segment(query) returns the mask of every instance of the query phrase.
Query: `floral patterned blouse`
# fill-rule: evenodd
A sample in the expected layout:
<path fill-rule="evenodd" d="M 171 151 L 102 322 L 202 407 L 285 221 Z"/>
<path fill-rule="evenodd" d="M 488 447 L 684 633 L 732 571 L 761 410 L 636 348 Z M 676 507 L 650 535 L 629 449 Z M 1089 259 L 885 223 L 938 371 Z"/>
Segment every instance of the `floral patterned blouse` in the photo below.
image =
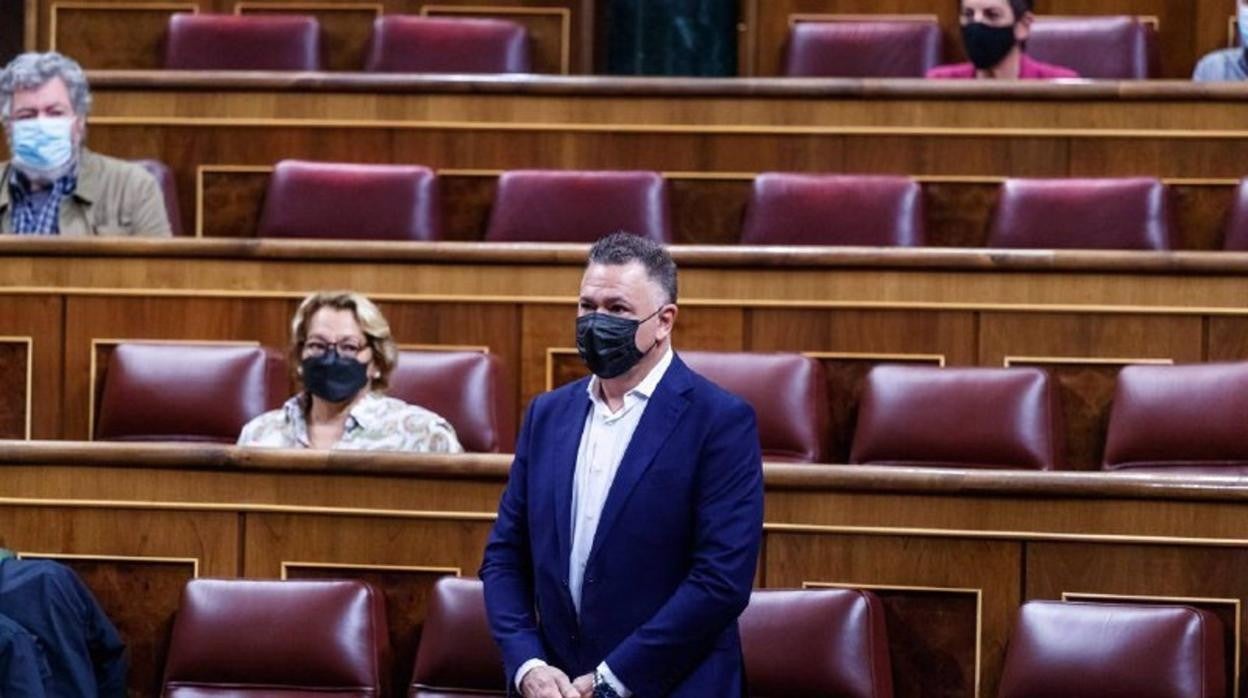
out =
<path fill-rule="evenodd" d="M 378 393 L 369 392 L 351 408 L 342 437 L 332 449 L 406 451 L 428 453 L 462 453 L 463 449 L 452 426 L 443 418 L 431 411 Z M 238 445 L 281 448 L 311 448 L 304 408 L 305 396 L 301 394 L 291 398 L 279 409 L 262 414 L 245 425 L 238 440 Z"/>

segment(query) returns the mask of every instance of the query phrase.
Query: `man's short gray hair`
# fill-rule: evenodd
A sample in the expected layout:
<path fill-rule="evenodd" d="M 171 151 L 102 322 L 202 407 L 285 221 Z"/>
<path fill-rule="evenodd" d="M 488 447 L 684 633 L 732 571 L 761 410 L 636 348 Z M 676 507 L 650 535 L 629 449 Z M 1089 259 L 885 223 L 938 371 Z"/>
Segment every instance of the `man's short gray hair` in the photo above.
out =
<path fill-rule="evenodd" d="M 588 258 L 589 264 L 624 265 L 636 261 L 644 267 L 648 276 L 665 294 L 667 303 L 676 303 L 678 293 L 677 268 L 668 251 L 660 244 L 628 232 L 620 231 L 599 239 L 591 248 Z"/>
<path fill-rule="evenodd" d="M 16 91 L 37 89 L 58 76 L 66 85 L 75 114 L 79 117 L 86 117 L 91 107 L 91 95 L 84 71 L 77 62 L 57 52 L 38 53 L 32 52 L 22 54 L 13 59 L 0 74 L 0 117 L 6 122 L 11 119 L 13 98 Z"/>

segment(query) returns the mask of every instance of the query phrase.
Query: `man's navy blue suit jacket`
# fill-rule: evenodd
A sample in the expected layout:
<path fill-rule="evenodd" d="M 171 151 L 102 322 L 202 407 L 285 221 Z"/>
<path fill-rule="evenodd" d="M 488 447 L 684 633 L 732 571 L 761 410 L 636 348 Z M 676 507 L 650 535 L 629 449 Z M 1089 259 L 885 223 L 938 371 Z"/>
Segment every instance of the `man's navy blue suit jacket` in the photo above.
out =
<path fill-rule="evenodd" d="M 588 410 L 587 378 L 537 397 L 527 411 L 496 524 L 488 542 L 481 571 L 492 632 L 502 648 L 509 687 L 523 662 L 538 657 L 576 677 L 590 672 L 604 659 L 618 679 L 638 697 L 729 698 L 742 695 L 744 680 L 737 617 L 747 604 L 754 579 L 762 533 L 763 491 L 760 448 L 754 411 L 748 404 L 697 375 L 676 356 L 648 403 L 610 489 L 586 566 L 579 619 L 567 586 L 572 532 L 571 503 L 577 454 Z"/>

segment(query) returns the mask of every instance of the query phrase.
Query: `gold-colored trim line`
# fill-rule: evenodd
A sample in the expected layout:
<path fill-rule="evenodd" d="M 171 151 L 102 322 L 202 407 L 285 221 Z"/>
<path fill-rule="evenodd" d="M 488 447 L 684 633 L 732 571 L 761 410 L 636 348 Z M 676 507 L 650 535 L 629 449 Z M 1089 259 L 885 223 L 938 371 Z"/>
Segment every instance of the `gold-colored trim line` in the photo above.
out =
<path fill-rule="evenodd" d="M 426 16 L 488 15 L 535 16 L 557 16 L 560 21 L 560 72 L 565 75 L 570 74 L 571 35 L 571 9 L 556 7 L 525 7 L 484 5 L 480 6 L 426 5 L 421 8 L 420 15 Z"/>
<path fill-rule="evenodd" d="M 199 13 L 198 3 L 183 2 L 74 2 L 53 2 L 49 10 L 49 36 L 48 43 L 50 51 L 57 51 L 58 14 L 60 10 L 131 11 L 140 12 L 162 11 Z"/>
<path fill-rule="evenodd" d="M 1238 698 L 1241 694 L 1240 688 L 1242 656 L 1242 601 L 1237 598 L 1216 598 L 1169 596 L 1112 594 L 1072 592 L 1061 593 L 1061 601 L 1131 601 L 1188 604 L 1221 605 L 1233 606 L 1235 618 L 1233 630 L 1234 657 L 1233 674 L 1233 698 Z"/>
<path fill-rule="evenodd" d="M 340 516 L 356 518 L 370 518 L 492 523 L 496 518 L 496 512 L 486 512 L 426 510 L 373 509 L 354 507 L 337 507 L 248 503 L 242 502 L 217 503 L 213 502 L 142 501 L 138 500 L 43 499 L 12 497 L 0 497 L 0 506 L 131 510 L 142 511 L 162 511 L 326 516 Z"/>
<path fill-rule="evenodd" d="M 1007 368 L 1023 365 L 1031 366 L 1040 365 L 1101 365 L 1116 366 L 1139 365 L 1174 365 L 1175 361 L 1170 358 L 1143 358 L 1135 357 L 1127 358 L 1105 357 L 1038 356 L 1005 356 L 1003 360 L 1003 366 Z"/>
<path fill-rule="evenodd" d="M 360 12 L 371 11 L 377 17 L 384 15 L 384 6 L 380 3 L 332 2 L 320 2 L 316 1 L 302 2 L 271 2 L 252 0 L 246 0 L 234 4 L 233 15 L 245 15 L 249 10 L 262 12 L 283 11 L 297 12 L 340 11 Z"/>
<path fill-rule="evenodd" d="M 1098 534 L 996 530 L 953 529 L 813 524 L 770 523 L 764 522 L 764 532 L 794 534 L 798 535 L 827 534 L 929 538 L 962 538 L 976 540 L 1001 540 L 1027 542 L 1075 542 L 1214 547 L 1248 547 L 1248 539 L 1207 538 L 1164 536 L 1150 536 L 1123 534 Z"/>
<path fill-rule="evenodd" d="M 844 360 L 919 363 L 933 363 L 942 368 L 948 364 L 946 354 L 902 353 L 848 352 L 824 351 L 802 351 L 802 356 L 823 360 Z"/>
<path fill-rule="evenodd" d="M 973 595 L 976 603 L 975 660 L 974 696 L 979 696 L 981 683 L 983 646 L 983 588 L 977 588 L 871 584 L 857 584 L 837 582 L 817 582 L 803 581 L 802 589 L 834 588 L 928 593 L 933 594 L 952 594 Z"/>
<path fill-rule="evenodd" d="M 571 355 L 577 355 L 578 351 L 574 348 L 568 347 L 546 347 L 545 374 L 545 390 L 548 392 L 554 389 L 553 378 L 554 361 L 556 355 L 564 356 Z"/>
<path fill-rule="evenodd" d="M 198 345 L 221 346 L 261 346 L 260 342 L 245 340 L 201 340 L 179 339 L 115 338 L 92 338 L 90 342 L 89 369 L 88 428 L 87 441 L 94 441 L 94 425 L 96 417 L 96 397 L 98 389 L 97 383 L 98 377 L 97 373 L 98 351 L 101 346 L 114 346 L 125 343 L 164 345 Z"/>
<path fill-rule="evenodd" d="M 25 397 L 24 438 L 29 441 L 32 437 L 33 411 L 33 370 L 34 340 L 32 336 L 0 336 L 0 344 L 26 344 L 25 389 Z"/>
<path fill-rule="evenodd" d="M 1038 24 L 1050 20 L 1075 21 L 1088 19 L 1097 15 L 1037 15 L 1035 20 Z M 1161 25 L 1159 16 L 1155 15 L 1134 15 L 1134 18 L 1140 23 L 1149 26 L 1159 33 Z"/>
<path fill-rule="evenodd" d="M 870 22 L 875 21 L 898 22 L 940 22 L 937 14 L 850 14 L 828 13 L 790 13 L 788 17 L 787 25 L 791 28 L 799 23 L 810 22 Z"/>
<path fill-rule="evenodd" d="M 28 52 L 33 52 L 38 50 L 38 23 L 39 8 L 37 0 L 24 0 L 24 33 L 23 42 L 24 50 Z"/>
<path fill-rule="evenodd" d="M 192 566 L 192 578 L 200 578 L 200 558 L 190 558 L 155 556 L 112 555 L 108 554 L 87 554 L 55 553 L 24 551 L 20 551 L 15 554 L 18 559 L 28 560 L 33 559 L 99 561 L 114 562 L 137 562 L 155 564 L 167 564 L 188 565 Z"/>
<path fill-rule="evenodd" d="M 465 345 L 443 344 L 418 344 L 398 344 L 397 348 L 402 351 L 459 352 L 471 352 L 485 354 L 490 354 L 490 347 L 483 345 Z"/>
<path fill-rule="evenodd" d="M 296 569 L 353 570 L 369 571 L 430 573 L 450 575 L 457 577 L 463 577 L 462 567 L 424 566 L 416 566 L 381 564 L 336 563 L 305 561 L 281 561 L 280 566 L 280 579 L 284 581 L 289 579 L 288 575 L 289 571 Z"/>

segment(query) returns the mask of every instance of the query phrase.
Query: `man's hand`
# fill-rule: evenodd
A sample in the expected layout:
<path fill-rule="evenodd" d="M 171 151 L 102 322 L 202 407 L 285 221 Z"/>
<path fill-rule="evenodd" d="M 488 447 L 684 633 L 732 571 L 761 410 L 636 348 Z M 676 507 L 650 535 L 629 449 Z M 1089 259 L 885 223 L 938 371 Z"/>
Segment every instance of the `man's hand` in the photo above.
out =
<path fill-rule="evenodd" d="M 563 671 L 551 666 L 538 666 L 528 671 L 524 676 L 521 682 L 521 692 L 524 698 L 582 698 L 582 693 L 575 688 L 569 678 Z M 592 675 L 590 684 L 592 696 Z"/>
<path fill-rule="evenodd" d="M 578 692 L 580 698 L 593 698 L 594 688 L 594 674 L 590 673 L 579 677 L 573 681 L 572 687 Z"/>

